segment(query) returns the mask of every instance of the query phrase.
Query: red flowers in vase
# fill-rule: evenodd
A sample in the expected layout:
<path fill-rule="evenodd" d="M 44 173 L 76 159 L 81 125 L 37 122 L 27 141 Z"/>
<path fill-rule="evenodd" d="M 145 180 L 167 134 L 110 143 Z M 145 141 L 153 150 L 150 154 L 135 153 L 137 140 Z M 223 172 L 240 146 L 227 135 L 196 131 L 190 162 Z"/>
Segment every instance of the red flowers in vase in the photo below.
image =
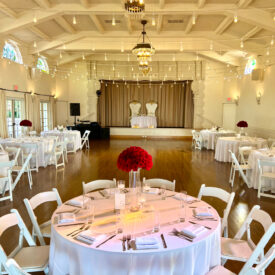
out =
<path fill-rule="evenodd" d="M 237 127 L 243 128 L 247 128 L 248 127 L 248 123 L 245 121 L 240 121 L 237 123 Z"/>
<path fill-rule="evenodd" d="M 32 127 L 32 122 L 28 120 L 24 119 L 26 120 L 22 120 L 20 123 L 20 126 L 28 127 Z"/>
<path fill-rule="evenodd" d="M 137 171 L 138 169 L 139 168 L 149 170 L 152 168 L 153 164 L 152 160 L 152 156 L 146 151 L 140 147 L 132 146 L 120 153 L 120 154 L 117 161 L 117 167 L 121 170 L 128 172 L 132 171 L 130 170 Z"/>

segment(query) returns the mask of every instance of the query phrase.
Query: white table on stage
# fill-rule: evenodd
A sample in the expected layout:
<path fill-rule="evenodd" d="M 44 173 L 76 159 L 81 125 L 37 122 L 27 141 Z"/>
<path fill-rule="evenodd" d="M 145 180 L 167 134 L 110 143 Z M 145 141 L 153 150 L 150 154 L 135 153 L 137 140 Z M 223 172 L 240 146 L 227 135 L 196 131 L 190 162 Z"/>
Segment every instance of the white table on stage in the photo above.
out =
<path fill-rule="evenodd" d="M 239 137 L 220 137 L 217 142 L 215 152 L 215 158 L 217 161 L 224 162 L 231 162 L 231 156 L 229 152 L 230 149 L 238 158 L 238 151 L 240 146 L 249 146 L 254 145 L 258 148 L 262 148 L 267 147 L 267 142 L 266 140 L 261 138 L 243 137 L 237 138 Z"/>
<path fill-rule="evenodd" d="M 81 135 L 80 131 L 76 130 L 65 130 L 61 131 L 57 130 L 50 130 L 52 131 L 47 131 L 41 132 L 41 136 L 52 136 L 59 137 L 60 141 L 64 141 L 64 140 L 66 137 L 69 141 L 74 143 L 74 146 L 76 150 L 79 150 L 81 147 Z M 67 148 L 70 149 L 72 148 Z M 69 144 L 68 145 L 69 147 Z"/>
<path fill-rule="evenodd" d="M 218 137 L 224 137 L 235 136 L 235 132 L 231 130 L 222 130 L 218 131 L 216 130 L 212 130 L 204 129 L 206 130 L 201 130 L 201 132 L 203 140 L 203 144 L 205 144 L 205 147 L 208 149 L 214 150 L 215 148 L 215 143 Z"/>
<path fill-rule="evenodd" d="M 7 152 L 3 151 L 1 151 L 0 154 L 0 162 L 8 162 L 9 160 L 9 156 Z M 5 176 L 3 177 L 7 176 L 7 169 L 5 168 L 0 168 L 0 176 Z"/>
<path fill-rule="evenodd" d="M 131 127 L 134 128 L 157 128 L 157 120 L 155 116 L 136 116 L 131 118 Z"/>
<path fill-rule="evenodd" d="M 213 229 L 207 230 L 191 242 L 168 234 L 174 229 L 172 228 L 182 229 L 184 226 L 189 225 L 188 220 L 193 220 L 193 208 L 186 207 L 186 222 L 182 223 L 177 222 L 180 201 L 168 196 L 166 200 L 162 200 L 159 195 L 146 194 L 146 203 L 151 204 L 160 212 L 160 232 L 156 233 L 152 233 L 152 229 L 154 225 L 154 214 L 146 212 L 135 212 L 134 216 L 140 215 L 138 224 L 134 226 L 135 234 L 145 236 L 144 234 L 148 234 L 157 238 L 160 244 L 159 249 L 135 250 L 122 250 L 122 234 L 119 234 L 98 248 L 94 247 L 100 242 L 90 245 L 84 244 L 66 235 L 81 226 L 64 226 L 59 227 L 53 223 L 56 219 L 56 214 L 54 213 L 52 219 L 52 223 L 49 266 L 51 275 L 99 275 L 173 275 L 177 274 L 200 275 L 205 274 L 213 267 L 220 264 L 220 238 L 221 234 L 220 219 L 215 209 L 211 207 L 210 211 L 217 220 L 213 221 L 196 221 L 197 223 L 207 225 Z M 106 199 L 102 199 L 98 192 L 89 193 L 94 197 L 95 212 L 95 221 L 90 229 L 96 232 L 111 234 L 117 229 L 116 221 L 116 217 L 114 213 L 114 198 Z M 198 206 L 210 207 L 207 203 L 201 201 L 190 205 L 200 207 Z M 164 249 L 160 236 L 163 232 L 167 245 L 167 249 Z M 63 204 L 57 211 L 62 211 L 74 208 Z M 167 190 L 169 195 L 174 193 Z"/>
<path fill-rule="evenodd" d="M 247 170 L 246 174 L 250 188 L 258 189 L 259 181 L 259 174 L 258 159 L 270 161 L 275 162 L 275 150 L 270 150 L 267 148 L 264 149 L 254 150 L 250 153 L 248 160 L 248 163 L 251 168 L 251 170 Z M 262 187 L 263 191 L 270 191 L 275 194 L 275 181 L 273 180 L 269 180 L 265 179 L 263 180 L 262 181 Z M 275 168 L 269 167 L 264 167 L 264 172 L 271 172 L 275 173 Z"/>
<path fill-rule="evenodd" d="M 51 159 L 46 157 L 46 153 L 51 152 L 53 148 L 54 143 L 54 139 L 50 137 L 26 137 L 22 138 L 8 138 L 0 141 L 3 146 L 6 147 L 6 146 L 19 147 L 23 148 L 23 146 L 27 144 L 32 145 L 37 145 L 38 155 L 38 166 L 41 167 L 45 167 L 48 165 L 53 164 Z M 28 149 L 24 148 L 24 153 L 29 153 L 30 149 Z M 31 161 L 31 167 L 34 162 L 33 158 Z M 20 162 L 20 157 L 19 160 Z"/>

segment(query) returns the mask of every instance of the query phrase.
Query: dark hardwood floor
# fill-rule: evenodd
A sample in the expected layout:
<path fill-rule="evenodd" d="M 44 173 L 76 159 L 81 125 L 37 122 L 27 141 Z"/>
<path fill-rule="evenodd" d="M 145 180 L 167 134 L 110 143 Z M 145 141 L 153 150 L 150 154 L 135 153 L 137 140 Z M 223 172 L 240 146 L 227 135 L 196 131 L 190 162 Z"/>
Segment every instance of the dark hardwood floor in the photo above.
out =
<path fill-rule="evenodd" d="M 156 177 L 176 180 L 176 191 L 185 190 L 192 196 L 197 196 L 201 184 L 219 187 L 231 192 L 228 181 L 230 168 L 230 164 L 220 163 L 214 160 L 214 152 L 205 150 L 201 151 L 191 151 L 191 141 L 175 140 L 119 139 L 113 139 L 109 140 L 92 141 L 90 150 L 84 150 L 68 156 L 69 161 L 65 168 L 59 168 L 57 171 L 54 166 L 39 169 L 39 173 L 33 172 L 33 178 L 34 184 L 32 190 L 29 189 L 26 175 L 14 190 L 14 202 L 8 201 L 0 202 L 0 216 L 9 213 L 10 209 L 14 208 L 18 209 L 29 229 L 31 224 L 26 211 L 23 201 L 24 197 L 30 198 L 40 192 L 50 190 L 55 187 L 57 188 L 63 201 L 67 200 L 82 193 L 82 181 L 86 182 L 97 179 L 112 179 L 112 178 L 128 180 L 128 174 L 117 169 L 116 163 L 119 153 L 128 146 L 140 146 L 149 152 L 153 158 L 153 168 L 149 171 L 142 170 L 141 175 L 150 178 Z M 267 211 L 274 221 L 275 215 L 274 200 L 267 198 L 258 199 L 256 190 L 248 189 L 237 176 L 233 190 L 236 194 L 229 218 L 229 236 L 233 237 L 241 225 L 250 210 L 255 204 L 259 204 L 263 210 Z M 18 239 L 13 237 L 15 231 L 11 230 L 4 233 L 0 239 L 0 243 L 8 252 L 13 248 Z M 38 220 L 43 221 L 49 219 L 53 210 L 56 205 L 50 204 L 44 204 L 37 211 Z M 252 227 L 252 238 L 257 242 L 263 233 L 263 230 L 259 224 L 253 222 Z M 216 199 L 208 198 L 204 199 L 216 208 L 221 216 L 224 203 Z M 242 264 L 230 261 L 225 266 L 234 272 L 238 272 L 241 268 Z M 275 262 L 266 271 L 267 275 L 275 274 Z M 268 249 L 274 241 L 274 238 L 268 243 Z"/>

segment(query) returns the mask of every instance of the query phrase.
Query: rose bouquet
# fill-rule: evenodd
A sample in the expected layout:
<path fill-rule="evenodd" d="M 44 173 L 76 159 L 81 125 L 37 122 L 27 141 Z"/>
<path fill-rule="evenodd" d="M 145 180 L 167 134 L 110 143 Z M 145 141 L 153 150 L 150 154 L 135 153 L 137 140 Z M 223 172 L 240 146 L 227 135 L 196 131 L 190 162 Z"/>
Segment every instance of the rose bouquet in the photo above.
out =
<path fill-rule="evenodd" d="M 245 121 L 240 121 L 237 123 L 237 127 L 242 128 L 247 128 L 248 127 L 248 123 Z"/>
<path fill-rule="evenodd" d="M 24 121 L 23 119 L 20 123 L 20 126 L 27 127 L 32 127 L 32 122 L 26 119 Z"/>

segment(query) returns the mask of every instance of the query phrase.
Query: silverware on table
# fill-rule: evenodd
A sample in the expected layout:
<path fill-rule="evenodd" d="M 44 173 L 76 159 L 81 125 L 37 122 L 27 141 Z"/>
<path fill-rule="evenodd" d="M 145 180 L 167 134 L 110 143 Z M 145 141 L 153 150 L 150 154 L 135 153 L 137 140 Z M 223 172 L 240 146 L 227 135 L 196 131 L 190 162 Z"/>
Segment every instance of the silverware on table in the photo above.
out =
<path fill-rule="evenodd" d="M 72 235 L 76 232 L 78 232 L 78 231 L 83 229 L 85 226 L 85 225 L 84 223 L 81 227 L 67 234 L 67 236 L 71 236 Z"/>
<path fill-rule="evenodd" d="M 71 237 L 75 237 L 76 236 L 82 232 L 89 229 L 90 227 L 90 225 L 86 225 L 85 227 L 76 232 L 72 234 L 71 233 Z"/>
<path fill-rule="evenodd" d="M 109 237 L 105 240 L 96 246 L 96 248 L 97 248 L 104 244 L 108 241 L 116 236 L 116 234 L 113 235 Z"/>
<path fill-rule="evenodd" d="M 91 245 L 92 243 L 92 242 L 87 240 L 87 241 L 84 239 L 79 239 L 76 237 L 73 238 L 73 239 L 79 242 L 83 243 L 87 245 Z"/>
<path fill-rule="evenodd" d="M 188 236 L 182 232 L 177 230 L 177 229 L 174 228 L 172 232 L 170 233 L 173 235 L 183 239 L 187 240 L 191 242 L 193 242 L 193 239 L 195 238 L 193 238 L 189 236 Z"/>
<path fill-rule="evenodd" d="M 130 250 L 131 248 L 130 242 L 131 240 L 131 236 L 129 233 L 126 238 L 127 240 L 127 250 Z"/>
<path fill-rule="evenodd" d="M 127 238 L 124 234 L 122 240 L 122 245 L 123 251 L 126 251 L 126 247 L 125 243 Z"/>
<path fill-rule="evenodd" d="M 161 234 L 161 237 L 164 249 L 165 248 L 167 248 L 167 244 L 163 234 Z"/>
<path fill-rule="evenodd" d="M 197 224 L 202 226 L 207 229 L 211 230 L 213 228 L 200 224 L 197 223 L 192 221 L 187 221 L 192 224 Z"/>

